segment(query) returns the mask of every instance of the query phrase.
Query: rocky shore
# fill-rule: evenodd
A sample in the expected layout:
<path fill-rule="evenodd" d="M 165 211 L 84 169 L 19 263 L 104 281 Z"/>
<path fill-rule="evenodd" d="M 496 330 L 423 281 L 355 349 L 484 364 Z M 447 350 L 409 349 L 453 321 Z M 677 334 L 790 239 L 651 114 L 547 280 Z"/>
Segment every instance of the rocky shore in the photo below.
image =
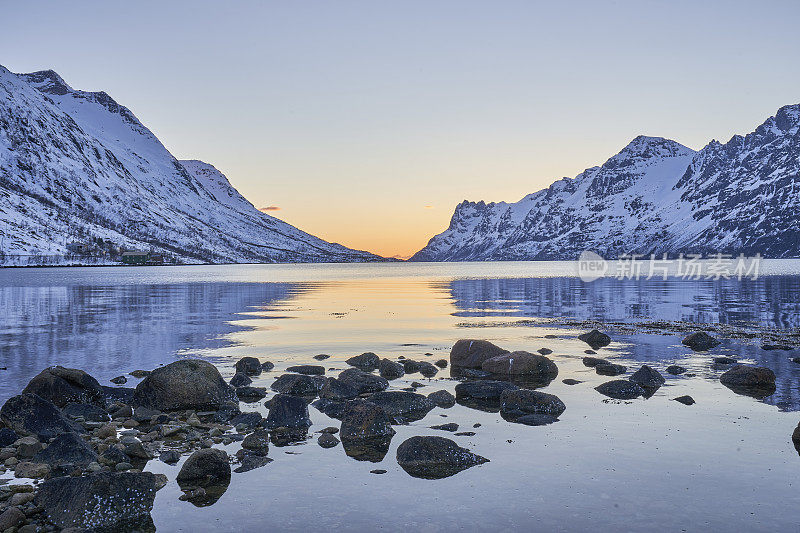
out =
<path fill-rule="evenodd" d="M 157 491 L 168 483 L 167 476 L 144 471 L 151 459 L 175 465 L 185 458 L 175 479 L 184 494 L 179 498 L 198 506 L 212 505 L 225 492 L 233 475 L 268 465 L 270 447 L 315 439 L 320 448 L 343 447 L 345 454 L 359 461 L 381 462 L 387 454 L 397 425 L 423 420 L 433 408 L 450 408 L 456 404 L 497 414 L 509 423 L 540 427 L 557 422 L 568 407 L 558 396 L 537 390 L 556 380 L 559 370 L 546 347 L 534 352 L 508 351 L 485 340 L 464 339 L 452 346 L 450 357 L 433 363 L 403 358 L 392 360 L 367 352 L 346 360 L 350 367 L 332 378 L 320 363 L 328 356 L 316 355 L 311 363 L 290 366 L 269 385 L 274 394 L 265 402 L 268 416 L 241 408 L 267 398 L 267 388 L 253 386 L 253 378 L 274 369 L 273 363 L 246 356 L 235 363 L 235 374 L 227 383 L 215 366 L 203 360 L 183 359 L 150 371 L 136 370 L 128 376 L 142 380 L 134 387 L 125 387 L 129 377 L 121 376 L 110 380 L 118 386 L 103 386 L 86 371 L 55 366 L 44 369 L 0 408 L 0 471 L 32 482 L 0 485 L 0 532 L 63 531 L 155 531 L 150 513 Z M 396 453 L 397 464 L 412 477 L 437 480 L 490 461 L 444 436 L 413 436 L 401 442 Z M 578 336 L 588 347 L 582 364 L 611 379 L 594 388 L 611 401 L 651 397 L 666 381 L 661 373 L 645 364 L 625 378 L 628 368 L 597 356 L 613 339 L 596 329 Z M 760 398 L 775 392 L 775 375 L 766 368 L 713 361 L 726 368 L 719 381 L 734 392 Z M 390 381 L 416 374 L 430 381 L 445 367 L 457 382 L 454 395 L 443 389 L 424 395 L 416 391 L 424 385 L 416 381 L 397 391 L 390 388 Z M 707 352 L 720 343 L 706 332 L 694 332 L 682 341 L 691 350 Z M 310 406 L 341 423 L 311 432 Z M 433 430 L 462 435 L 456 422 L 429 426 Z M 671 365 L 665 371 L 674 376 L 690 376 L 681 366 Z M 673 399 L 687 406 L 696 403 L 689 395 Z M 791 439 L 800 447 L 800 426 Z M 563 379 L 566 385 L 580 385 L 581 380 Z"/>

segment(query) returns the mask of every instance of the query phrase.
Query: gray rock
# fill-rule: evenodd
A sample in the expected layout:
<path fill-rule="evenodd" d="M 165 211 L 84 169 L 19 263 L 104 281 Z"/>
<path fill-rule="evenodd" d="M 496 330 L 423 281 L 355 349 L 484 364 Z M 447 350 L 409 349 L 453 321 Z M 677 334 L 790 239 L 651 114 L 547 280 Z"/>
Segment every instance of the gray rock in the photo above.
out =
<path fill-rule="evenodd" d="M 314 401 L 311 405 L 321 412 L 330 417 L 341 420 L 347 408 L 349 401 L 345 400 L 333 400 L 325 398 L 321 398 L 321 399 Z"/>
<path fill-rule="evenodd" d="M 484 361 L 491 358 L 509 352 L 485 340 L 467 339 L 463 339 L 456 342 L 450 353 L 450 363 L 454 366 L 480 369 Z"/>
<path fill-rule="evenodd" d="M 202 486 L 223 483 L 230 480 L 231 474 L 231 469 L 228 454 L 223 450 L 212 448 L 195 451 L 186 461 L 183 465 L 176 478 L 177 483 L 190 483 Z"/>
<path fill-rule="evenodd" d="M 546 414 L 556 418 L 562 414 L 566 408 L 565 404 L 555 395 L 537 391 L 525 389 L 516 389 L 514 390 L 507 390 L 502 393 L 500 411 L 501 415 L 505 420 L 514 421 L 525 415 L 532 414 Z"/>
<path fill-rule="evenodd" d="M 262 423 L 263 418 L 259 413 L 255 412 L 244 412 L 246 413 L 241 413 L 232 418 L 229 422 L 232 426 L 236 427 L 242 425 L 247 428 L 251 429 L 256 427 Z"/>
<path fill-rule="evenodd" d="M 372 394 L 368 399 L 368 401 L 382 408 L 385 413 L 391 418 L 394 423 L 400 424 L 420 420 L 426 416 L 428 412 L 434 408 L 435 404 L 425 396 L 417 393 L 402 391 L 385 391 Z"/>
<path fill-rule="evenodd" d="M 665 369 L 667 373 L 668 373 L 672 375 L 679 375 L 684 373 L 688 370 L 687 369 L 681 366 L 677 365 L 670 365 Z"/>
<path fill-rule="evenodd" d="M 445 359 L 439 359 L 434 363 L 435 365 L 436 366 L 442 369 L 447 368 L 448 364 L 448 361 Z"/>
<path fill-rule="evenodd" d="M 273 363 L 269 361 L 266 361 L 261 363 L 261 368 L 263 372 L 267 372 L 272 370 L 274 367 L 274 363 Z"/>
<path fill-rule="evenodd" d="M 103 409 L 93 404 L 79 403 L 69 403 L 61 410 L 63 415 L 70 418 L 82 418 L 86 421 L 93 422 L 105 422 L 110 420 L 109 414 Z"/>
<path fill-rule="evenodd" d="M 35 394 L 61 408 L 70 403 L 92 403 L 100 405 L 104 402 L 105 397 L 103 389 L 97 380 L 82 370 L 56 366 L 47 368 L 34 377 L 23 390 L 22 394 Z"/>
<path fill-rule="evenodd" d="M 482 365 L 482 370 L 495 374 L 499 374 L 515 376 L 524 376 L 539 381 L 545 381 L 554 379 L 558 373 L 558 369 L 554 362 L 542 355 L 529 353 L 524 351 L 514 351 L 516 352 L 507 353 L 485 360 Z"/>
<path fill-rule="evenodd" d="M 360 399 L 349 402 L 343 415 L 340 433 L 342 441 L 349 441 L 390 437 L 396 433 L 391 426 L 391 420 L 381 407 L 372 403 Z"/>
<path fill-rule="evenodd" d="M 318 376 L 311 376 L 300 374 L 283 374 L 277 378 L 271 386 L 272 389 L 283 394 L 288 394 L 298 396 L 315 396 L 319 393 L 325 382 L 325 378 Z"/>
<path fill-rule="evenodd" d="M 314 356 L 313 355 L 313 359 L 318 360 L 325 360 L 331 357 L 327 354 L 319 354 Z"/>
<path fill-rule="evenodd" d="M 333 435 L 329 433 L 324 433 L 320 435 L 317 442 L 323 448 L 331 448 L 337 446 L 340 442 L 338 438 Z"/>
<path fill-rule="evenodd" d="M 98 460 L 98 456 L 88 443 L 75 433 L 63 433 L 54 439 L 47 448 L 39 452 L 34 456 L 33 461 L 35 462 L 48 464 L 52 467 L 59 467 L 63 465 L 70 465 L 84 467 L 90 463 Z"/>
<path fill-rule="evenodd" d="M 28 436 L 19 439 L 13 444 L 17 447 L 16 452 L 17 458 L 31 458 L 43 449 L 43 444 L 34 436 Z"/>
<path fill-rule="evenodd" d="M 449 392 L 445 390 L 440 390 L 432 393 L 428 395 L 428 399 L 432 401 L 436 406 L 444 408 L 449 408 L 454 406 L 456 402 L 455 397 Z"/>
<path fill-rule="evenodd" d="M 592 349 L 595 350 L 610 345 L 611 339 L 608 335 L 597 330 L 594 329 L 586 333 L 579 335 L 577 338 L 589 344 Z"/>
<path fill-rule="evenodd" d="M 195 409 L 200 410 L 212 410 L 220 408 L 223 404 L 236 401 L 235 390 L 225 382 L 214 365 L 202 360 L 184 359 L 169 364 L 153 371 L 137 385 L 132 402 L 134 406 L 141 406 L 166 411 Z"/>
<path fill-rule="evenodd" d="M 121 375 L 111 379 L 109 380 L 113 383 L 119 385 L 125 384 L 128 381 L 126 377 Z"/>
<path fill-rule="evenodd" d="M 549 425 L 560 420 L 556 417 L 548 414 L 540 413 L 535 413 L 531 414 L 527 414 L 515 419 L 514 422 L 520 424 L 531 426 L 538 426 Z"/>
<path fill-rule="evenodd" d="M 624 365 L 614 364 L 609 363 L 607 364 L 599 364 L 595 366 L 595 370 L 598 375 L 610 376 L 614 376 L 619 375 L 626 373 L 627 369 Z"/>
<path fill-rule="evenodd" d="M 632 374 L 629 378 L 629 380 L 634 382 L 645 388 L 656 389 L 665 383 L 665 379 L 659 372 L 647 365 L 643 365 L 642 367 Z"/>
<path fill-rule="evenodd" d="M 318 365 L 295 365 L 287 368 L 287 371 L 307 375 L 315 375 L 320 376 L 325 374 L 325 367 Z"/>
<path fill-rule="evenodd" d="M 488 462 L 487 459 L 459 446 L 453 441 L 444 437 L 428 436 L 415 436 L 404 441 L 397 449 L 397 462 L 408 474 L 414 477 L 426 479 L 439 479 L 451 476 L 470 467 Z"/>
<path fill-rule="evenodd" d="M 156 475 L 150 472 L 126 473 L 97 472 L 89 475 L 78 477 L 59 477 L 50 479 L 41 484 L 35 500 L 36 504 L 43 508 L 49 520 L 61 528 L 77 527 L 108 531 L 146 529 L 153 524 L 149 514 L 152 509 L 158 480 Z"/>
<path fill-rule="evenodd" d="M 455 389 L 457 403 L 471 407 L 475 407 L 484 410 L 498 410 L 500 406 L 500 400 L 504 391 L 517 389 L 517 386 L 511 383 L 503 381 L 482 380 L 462 383 L 456 385 Z"/>
<path fill-rule="evenodd" d="M 16 507 L 10 507 L 0 514 L 0 531 L 4 531 L 20 524 L 26 520 L 26 514 Z"/>
<path fill-rule="evenodd" d="M 244 473 L 264 466 L 272 462 L 272 459 L 262 455 L 255 455 L 249 454 L 242 457 L 240 465 L 233 471 L 237 473 Z"/>
<path fill-rule="evenodd" d="M 571 378 L 567 378 L 562 380 L 562 383 L 572 386 L 572 385 L 576 385 L 584 382 L 582 381 Z"/>
<path fill-rule="evenodd" d="M 418 363 L 419 371 L 424 377 L 428 378 L 432 378 L 438 373 L 439 369 L 434 365 L 428 362 L 423 361 Z"/>
<path fill-rule="evenodd" d="M 258 429 L 245 437 L 241 445 L 243 449 L 252 454 L 261 455 L 267 455 L 269 448 L 269 434 L 266 430 Z"/>
<path fill-rule="evenodd" d="M 248 357 L 243 357 L 235 363 L 235 367 L 236 373 L 242 373 L 251 376 L 256 376 L 261 374 L 263 369 L 262 364 L 257 358 L 246 356 Z"/>
<path fill-rule="evenodd" d="M 673 400 L 688 406 L 688 405 L 692 405 L 697 402 L 690 396 L 689 395 L 685 395 L 683 396 L 677 397 L 673 399 Z"/>
<path fill-rule="evenodd" d="M 392 380 L 401 377 L 405 374 L 405 370 L 403 364 L 392 361 L 385 358 L 380 361 L 378 369 L 380 376 L 388 380 Z"/>
<path fill-rule="evenodd" d="M 701 331 L 702 332 L 695 332 L 687 336 L 682 340 L 682 344 L 690 348 L 695 351 L 707 351 L 719 345 L 720 341 L 706 333 Z"/>
<path fill-rule="evenodd" d="M 301 397 L 283 394 L 278 394 L 273 399 L 265 425 L 269 429 L 284 427 L 294 429 L 305 429 L 311 426 L 307 404 Z"/>
<path fill-rule="evenodd" d="M 355 398 L 359 395 L 359 390 L 336 378 L 328 378 L 319 393 L 320 398 L 332 400 L 347 400 Z"/>
<path fill-rule="evenodd" d="M 410 374 L 419 372 L 420 366 L 420 362 L 410 359 L 404 359 L 400 362 L 403 366 L 405 374 Z"/>
<path fill-rule="evenodd" d="M 459 427 L 458 423 L 447 423 L 443 424 L 431 426 L 429 428 L 443 431 L 454 432 L 458 431 Z"/>
<path fill-rule="evenodd" d="M 352 357 L 346 360 L 348 364 L 366 372 L 370 372 L 378 368 L 381 359 L 375 354 L 371 352 L 366 352 L 356 356 Z"/>
<path fill-rule="evenodd" d="M 63 433 L 75 431 L 79 428 L 73 424 L 60 413 L 54 404 L 35 394 L 26 393 L 12 397 L 0 409 L 0 418 L 5 426 L 22 435 L 33 435 L 42 440 L 49 440 Z"/>
<path fill-rule="evenodd" d="M 553 353 L 553 350 L 552 350 L 548 348 L 540 348 L 537 352 L 542 355 L 549 355 Z"/>
<path fill-rule="evenodd" d="M 608 360 L 600 358 L 588 356 L 587 357 L 583 357 L 582 361 L 585 366 L 590 367 L 595 367 L 602 364 L 611 364 Z"/>
<path fill-rule="evenodd" d="M 342 382 L 356 390 L 360 394 L 384 391 L 388 386 L 388 380 L 379 376 L 364 372 L 356 368 L 353 368 L 342 371 L 337 378 Z"/>
<path fill-rule="evenodd" d="M 159 455 L 159 460 L 167 464 L 173 464 L 178 463 L 181 457 L 181 453 L 176 450 L 165 450 Z"/>
<path fill-rule="evenodd" d="M 247 375 L 243 373 L 237 373 L 230 379 L 230 385 L 237 388 L 247 386 L 252 383 L 252 379 Z"/>
<path fill-rule="evenodd" d="M 634 382 L 627 380 L 612 380 L 595 387 L 595 389 L 602 394 L 611 398 L 623 400 L 633 399 L 646 394 L 645 390 L 641 386 Z"/>
<path fill-rule="evenodd" d="M 239 400 L 248 403 L 256 402 L 266 397 L 266 389 L 263 387 L 244 386 L 236 388 L 236 394 Z"/>
<path fill-rule="evenodd" d="M 775 382 L 775 375 L 772 370 L 764 367 L 758 367 L 741 365 L 737 365 L 732 368 L 720 376 L 720 382 L 727 387 L 737 393 L 740 394 L 762 398 L 766 397 L 774 393 L 776 389 Z"/>
<path fill-rule="evenodd" d="M 0 448 L 7 447 L 17 441 L 20 437 L 16 432 L 9 428 L 4 427 L 0 429 Z"/>

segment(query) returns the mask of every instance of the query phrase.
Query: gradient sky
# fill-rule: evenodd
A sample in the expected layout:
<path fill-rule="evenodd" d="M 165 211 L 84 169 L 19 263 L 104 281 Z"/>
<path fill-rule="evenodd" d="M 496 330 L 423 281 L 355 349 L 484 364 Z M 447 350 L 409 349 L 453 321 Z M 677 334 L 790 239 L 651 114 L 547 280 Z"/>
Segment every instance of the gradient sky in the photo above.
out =
<path fill-rule="evenodd" d="M 424 246 L 430 237 L 446 228 L 455 205 L 462 200 L 511 201 L 602 162 L 639 134 L 668 137 L 698 150 L 711 139 L 726 140 L 735 133 L 747 133 L 783 105 L 800 102 L 800 2 L 616 1 L 612 2 L 454 1 L 154 2 L 46 2 L 2 0 L 0 63 L 16 73 L 52 68 L 76 89 L 104 90 L 135 113 L 178 158 L 197 158 L 217 166 L 256 207 L 278 207 L 272 214 L 325 239 L 388 256 L 407 256 Z"/>

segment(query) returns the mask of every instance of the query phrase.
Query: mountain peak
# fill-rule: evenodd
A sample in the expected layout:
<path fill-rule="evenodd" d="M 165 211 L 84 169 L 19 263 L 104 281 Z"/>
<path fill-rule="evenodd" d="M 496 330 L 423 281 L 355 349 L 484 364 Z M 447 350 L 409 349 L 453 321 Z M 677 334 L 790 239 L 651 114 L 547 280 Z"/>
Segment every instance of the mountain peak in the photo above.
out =
<path fill-rule="evenodd" d="M 18 74 L 18 76 L 24 79 L 37 88 L 41 92 L 50 94 L 63 95 L 74 91 L 64 80 L 59 74 L 52 70 L 43 70 L 30 73 Z"/>
<path fill-rule="evenodd" d="M 645 158 L 657 156 L 661 157 L 668 156 L 690 155 L 694 152 L 687 147 L 675 141 L 661 137 L 657 137 L 638 135 L 616 155 L 624 155 L 630 157 L 645 157 Z"/>
<path fill-rule="evenodd" d="M 785 105 L 778 110 L 775 116 L 775 122 L 777 127 L 784 131 L 791 129 L 800 125 L 800 104 Z"/>

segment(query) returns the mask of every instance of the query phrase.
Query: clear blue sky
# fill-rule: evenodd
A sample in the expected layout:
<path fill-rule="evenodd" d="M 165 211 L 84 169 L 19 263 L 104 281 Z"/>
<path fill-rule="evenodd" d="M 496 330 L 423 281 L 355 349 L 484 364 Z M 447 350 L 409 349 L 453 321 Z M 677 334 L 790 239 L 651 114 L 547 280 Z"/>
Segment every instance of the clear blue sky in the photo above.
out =
<path fill-rule="evenodd" d="M 217 166 L 257 207 L 278 206 L 272 214 L 324 238 L 387 255 L 409 255 L 446 227 L 454 205 L 461 200 L 511 201 L 604 161 L 638 134 L 669 137 L 693 148 L 749 131 L 782 105 L 800 102 L 800 2 L 621 1 L 609 2 L 462 1 L 188 2 L 46 2 L 3 1 L 0 63 L 15 72 L 54 68 L 76 89 L 104 90 L 135 113 L 178 158 L 199 158 Z"/>

